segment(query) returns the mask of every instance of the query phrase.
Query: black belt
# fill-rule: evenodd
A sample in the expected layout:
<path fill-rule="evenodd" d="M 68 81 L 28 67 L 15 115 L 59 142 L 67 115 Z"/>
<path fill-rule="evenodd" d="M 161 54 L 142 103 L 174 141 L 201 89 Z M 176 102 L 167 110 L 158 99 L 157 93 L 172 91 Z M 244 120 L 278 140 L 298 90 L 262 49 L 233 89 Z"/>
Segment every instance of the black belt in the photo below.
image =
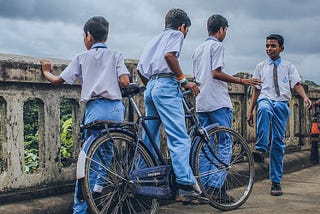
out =
<path fill-rule="evenodd" d="M 155 74 L 150 77 L 150 80 L 152 80 L 160 78 L 176 78 L 176 75 L 173 73 L 157 73 L 159 74 Z"/>
<path fill-rule="evenodd" d="M 96 96 L 94 97 L 93 97 L 89 100 L 88 100 L 86 104 L 87 106 L 90 102 L 98 100 L 107 100 L 109 99 L 101 96 Z"/>

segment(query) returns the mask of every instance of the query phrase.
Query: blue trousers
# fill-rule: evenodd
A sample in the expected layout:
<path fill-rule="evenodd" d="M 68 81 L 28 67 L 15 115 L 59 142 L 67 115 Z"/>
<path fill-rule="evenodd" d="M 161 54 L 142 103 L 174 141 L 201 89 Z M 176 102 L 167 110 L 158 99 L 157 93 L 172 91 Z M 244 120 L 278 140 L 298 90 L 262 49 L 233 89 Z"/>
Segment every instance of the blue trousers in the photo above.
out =
<path fill-rule="evenodd" d="M 154 139 L 158 147 L 160 147 L 160 124 L 162 123 L 164 129 L 167 136 L 167 143 L 171 158 L 173 168 L 177 183 L 184 185 L 191 185 L 196 183 L 196 181 L 189 163 L 189 158 L 191 143 L 186 130 L 185 115 L 182 102 L 183 94 L 177 81 L 173 78 L 159 78 L 148 81 L 147 88 L 144 94 L 145 110 L 147 116 L 159 116 L 161 120 L 152 120 L 146 121 L 147 125 L 151 132 L 151 135 Z M 148 137 L 144 135 L 144 141 L 148 147 L 152 149 L 150 141 Z"/>
<path fill-rule="evenodd" d="M 124 120 L 125 108 L 122 101 L 118 100 L 112 100 L 103 99 L 99 100 L 93 101 L 87 104 L 83 123 L 86 124 L 92 122 L 96 120 L 105 120 L 122 121 Z M 79 189 L 78 186 L 78 181 L 76 181 L 75 191 L 74 195 L 74 199 L 73 214 L 87 214 L 87 204 L 84 200 L 77 198 Z M 98 192 L 102 189 L 105 179 L 98 176 L 94 173 L 89 175 L 89 178 L 91 186 L 91 190 Z M 106 160 L 112 156 L 111 151 L 112 153 L 112 145 L 107 145 L 103 148 L 101 148 L 101 154 L 106 154 Z M 106 170 L 98 168 L 102 168 L 97 163 L 95 167 L 97 171 L 104 172 Z M 91 131 L 90 134 L 95 135 L 97 131 Z M 98 157 L 93 157 L 93 159 L 98 160 Z"/>
<path fill-rule="evenodd" d="M 257 119 L 257 142 L 255 148 L 260 150 L 267 151 L 269 142 L 270 130 L 271 130 L 270 154 L 269 177 L 272 182 L 280 183 L 282 179 L 283 171 L 283 160 L 286 146 L 284 141 L 286 128 L 288 119 L 290 114 L 290 109 L 287 102 L 279 102 L 266 99 L 258 100 Z"/>
<path fill-rule="evenodd" d="M 220 189 L 224 183 L 227 173 L 226 171 L 221 171 L 216 167 L 222 164 L 214 158 L 210 153 L 208 147 L 205 147 L 205 155 L 203 151 L 200 154 L 200 161 L 199 168 L 200 174 L 204 174 L 206 176 L 201 176 L 201 181 L 202 185 L 206 188 L 210 187 L 214 187 Z M 211 124 L 217 123 L 221 126 L 231 128 L 232 124 L 232 109 L 224 107 L 217 110 L 210 112 L 198 112 L 199 122 L 205 127 Z M 219 133 L 218 136 L 218 142 L 214 142 L 211 138 L 210 146 L 214 151 L 217 158 L 227 164 L 229 164 L 231 160 L 232 152 L 232 141 L 229 135 L 225 133 Z M 210 164 L 208 160 L 208 156 L 212 163 L 215 164 Z M 209 171 L 211 173 L 205 173 Z"/>

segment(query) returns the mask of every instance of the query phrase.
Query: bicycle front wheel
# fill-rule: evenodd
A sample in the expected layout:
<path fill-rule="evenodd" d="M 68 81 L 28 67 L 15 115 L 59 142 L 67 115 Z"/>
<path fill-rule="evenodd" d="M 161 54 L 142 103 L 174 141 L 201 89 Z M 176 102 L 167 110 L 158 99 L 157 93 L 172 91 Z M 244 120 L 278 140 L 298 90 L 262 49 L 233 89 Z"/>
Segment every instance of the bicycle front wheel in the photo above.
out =
<path fill-rule="evenodd" d="M 154 166 L 154 162 L 153 159 L 141 144 L 137 147 L 136 141 L 129 135 L 119 132 L 111 132 L 112 139 L 106 134 L 101 136 L 94 141 L 88 151 L 85 164 L 85 176 L 80 182 L 83 190 L 85 199 L 88 204 L 89 210 L 93 213 L 108 213 L 117 214 L 138 213 L 144 214 L 155 213 L 158 205 L 157 199 L 139 197 L 134 194 L 134 184 L 130 181 L 130 177 L 129 173 L 137 169 Z"/>
<path fill-rule="evenodd" d="M 218 209 L 226 211 L 235 209 L 243 205 L 250 195 L 254 181 L 254 162 L 249 148 L 244 138 L 233 130 L 225 127 L 216 127 L 207 131 L 209 137 L 209 141 L 203 138 L 198 142 L 193 159 L 194 172 L 200 187 L 204 194 L 209 200 L 212 206 Z"/>

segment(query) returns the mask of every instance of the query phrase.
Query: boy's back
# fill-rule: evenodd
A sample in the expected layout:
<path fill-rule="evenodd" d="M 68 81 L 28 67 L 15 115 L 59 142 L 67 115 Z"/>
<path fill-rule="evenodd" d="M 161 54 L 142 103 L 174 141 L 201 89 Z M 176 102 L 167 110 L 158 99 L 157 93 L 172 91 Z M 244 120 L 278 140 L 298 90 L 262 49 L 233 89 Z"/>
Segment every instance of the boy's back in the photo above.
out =
<path fill-rule="evenodd" d="M 109 49 L 106 45 L 101 43 L 96 43 L 98 44 L 93 45 L 91 49 L 77 55 L 68 66 L 61 75 L 61 76 L 67 83 L 72 84 L 77 78 L 81 78 L 82 86 L 81 97 L 81 101 L 85 102 L 89 101 L 92 97 L 101 96 L 113 100 L 121 100 L 121 95 L 120 88 L 118 82 L 118 78 L 123 74 L 129 74 L 129 73 L 124 63 L 124 59 L 121 53 L 117 51 Z"/>

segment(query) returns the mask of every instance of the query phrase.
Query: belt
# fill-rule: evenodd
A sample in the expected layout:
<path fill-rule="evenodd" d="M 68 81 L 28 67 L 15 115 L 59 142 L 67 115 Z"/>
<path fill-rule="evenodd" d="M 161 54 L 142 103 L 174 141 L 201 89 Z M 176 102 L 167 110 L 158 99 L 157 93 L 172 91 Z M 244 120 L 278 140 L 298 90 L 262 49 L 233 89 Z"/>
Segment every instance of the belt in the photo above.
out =
<path fill-rule="evenodd" d="M 109 99 L 101 96 L 96 96 L 92 97 L 90 100 L 88 100 L 86 104 L 87 106 L 90 102 L 98 100 L 107 100 Z"/>
<path fill-rule="evenodd" d="M 152 80 L 160 78 L 176 78 L 176 75 L 173 73 L 157 73 L 159 74 L 155 74 L 150 77 L 150 80 Z"/>

